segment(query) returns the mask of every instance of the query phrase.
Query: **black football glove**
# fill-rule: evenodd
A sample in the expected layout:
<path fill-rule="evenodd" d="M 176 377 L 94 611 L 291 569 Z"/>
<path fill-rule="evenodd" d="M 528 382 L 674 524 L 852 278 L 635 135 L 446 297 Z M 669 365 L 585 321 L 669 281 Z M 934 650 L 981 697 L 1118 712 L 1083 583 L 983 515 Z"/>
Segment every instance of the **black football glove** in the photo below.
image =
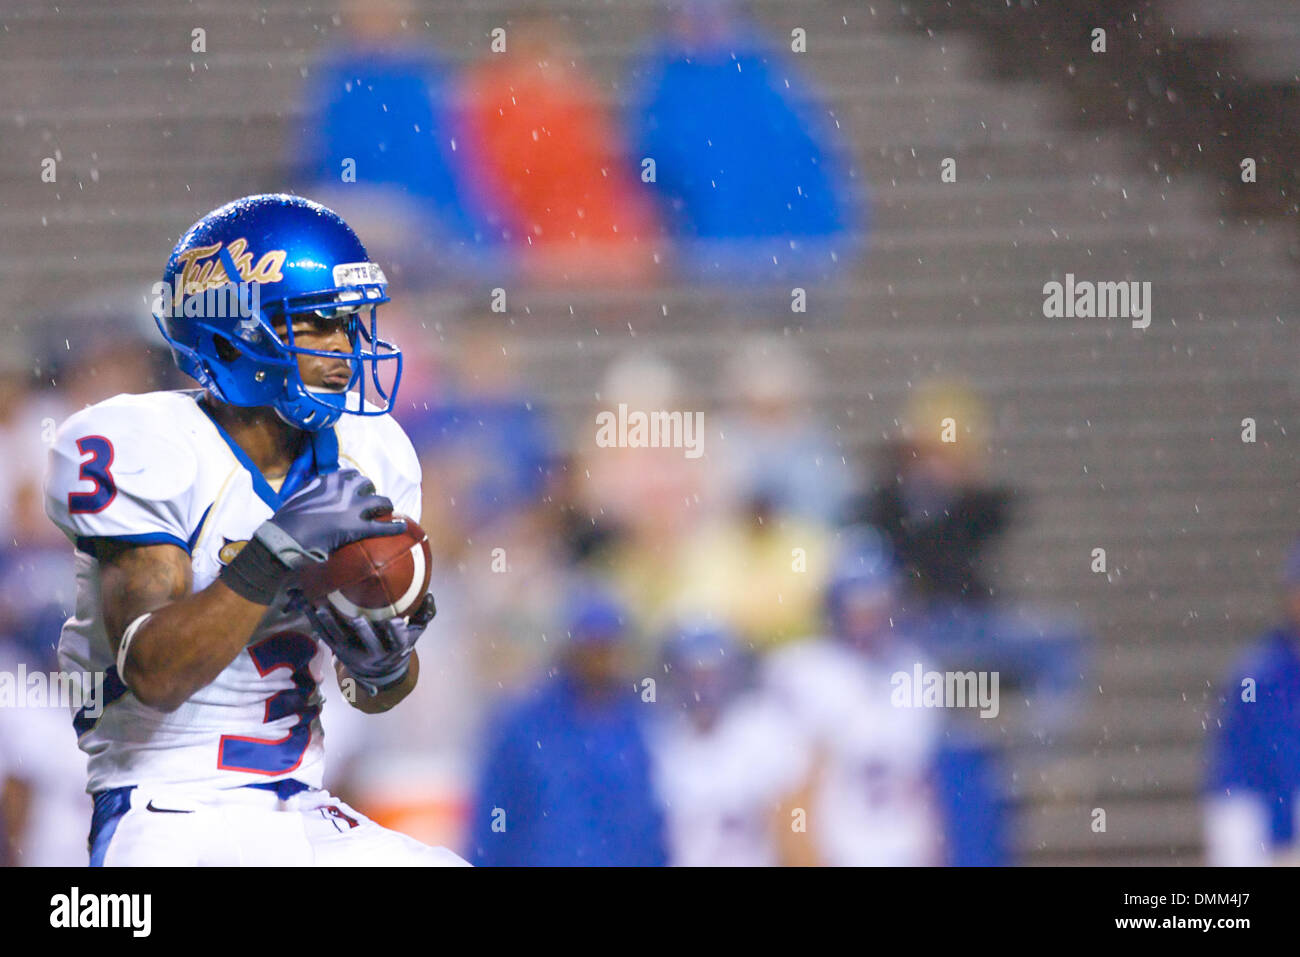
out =
<path fill-rule="evenodd" d="M 319 476 L 284 502 L 272 517 L 263 523 L 231 562 L 222 569 L 219 576 L 226 585 L 248 600 L 269 606 L 294 569 L 308 562 L 323 562 L 339 546 L 366 538 L 399 534 L 406 529 L 402 521 L 379 521 L 378 516 L 392 512 L 393 504 L 388 498 L 378 495 L 372 482 L 356 470 L 348 469 Z"/>
<path fill-rule="evenodd" d="M 374 623 L 363 617 L 345 617 L 331 605 L 316 607 L 307 602 L 297 589 L 290 589 L 290 605 L 307 616 L 317 637 L 326 644 L 368 694 L 372 696 L 402 680 L 408 672 L 410 656 L 416 643 L 436 614 L 434 596 L 429 592 L 409 618 L 394 618 Z"/>

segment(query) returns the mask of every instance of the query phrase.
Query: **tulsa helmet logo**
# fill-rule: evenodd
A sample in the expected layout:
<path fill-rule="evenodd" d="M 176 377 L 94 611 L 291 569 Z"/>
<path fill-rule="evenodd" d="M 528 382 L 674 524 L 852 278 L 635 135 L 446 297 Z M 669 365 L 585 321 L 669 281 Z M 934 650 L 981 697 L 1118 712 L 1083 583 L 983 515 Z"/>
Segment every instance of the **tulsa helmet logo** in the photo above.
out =
<path fill-rule="evenodd" d="M 179 286 L 185 296 L 220 287 L 232 281 L 271 283 L 283 280 L 282 268 L 287 257 L 287 250 L 270 250 L 253 264 L 253 253 L 249 251 L 247 239 L 242 237 L 229 242 L 226 252 L 240 275 L 236 277 L 227 277 L 226 270 L 221 260 L 226 256 L 217 257 L 222 248 L 222 243 L 196 247 L 181 253 L 178 258 Z"/>

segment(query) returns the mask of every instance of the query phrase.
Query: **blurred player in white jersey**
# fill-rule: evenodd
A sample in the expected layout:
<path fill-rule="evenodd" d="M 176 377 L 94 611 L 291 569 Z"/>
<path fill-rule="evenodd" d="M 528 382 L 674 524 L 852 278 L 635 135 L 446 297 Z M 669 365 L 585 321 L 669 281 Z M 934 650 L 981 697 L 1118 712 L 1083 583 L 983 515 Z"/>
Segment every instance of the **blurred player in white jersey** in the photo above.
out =
<path fill-rule="evenodd" d="M 775 651 L 764 662 L 764 683 L 812 745 L 813 759 L 805 788 L 806 840 L 790 828 L 784 833 L 787 863 L 845 866 L 916 866 L 942 863 L 942 819 L 933 794 L 932 767 L 941 732 L 938 713 L 924 708 L 899 708 L 891 704 L 892 675 L 912 672 L 920 653 L 895 632 L 890 615 L 897 585 L 896 571 L 885 541 L 873 528 L 853 529 L 833 571 L 825 597 L 829 636 L 798 642 Z"/>
<path fill-rule="evenodd" d="M 78 866 L 86 863 L 85 826 L 90 810 L 90 801 L 84 791 L 86 758 L 75 749 L 69 732 L 66 710 L 47 700 L 48 706 L 14 708 L 0 706 L 0 830 L 9 843 L 8 863 L 18 866 Z M 15 646 L 0 638 L 0 672 L 12 675 L 24 664 L 28 674 L 53 671 L 55 662 L 40 659 L 29 646 L 22 655 Z M 0 862 L 7 856 L 0 848 Z"/>
<path fill-rule="evenodd" d="M 94 808 L 89 847 L 91 865 L 403 865 L 464 864 L 456 855 L 382 828 L 320 789 L 323 760 L 320 689 L 331 661 L 355 708 L 371 713 L 389 710 L 413 690 L 419 673 L 414 644 L 435 613 L 431 594 L 410 617 L 375 623 L 305 606 L 292 589 L 294 572 L 354 540 L 401 532 L 403 524 L 382 519 L 391 510 L 419 519 L 421 470 L 409 440 L 390 415 L 400 377 L 400 352 L 378 335 L 377 306 L 388 301 L 385 276 L 341 217 L 318 204 L 282 194 L 239 199 L 205 216 L 181 238 L 155 291 L 155 317 L 177 363 L 203 389 L 114 396 L 74 414 L 58 429 L 46 479 L 46 513 L 76 546 L 78 599 L 59 643 L 61 669 L 105 675 L 103 699 L 76 710 L 72 720 L 88 765 Z"/>
<path fill-rule="evenodd" d="M 780 830 L 788 825 L 786 798 L 798 788 L 807 772 L 807 747 L 785 712 L 744 686 L 746 665 L 741 648 L 725 630 L 700 622 L 677 630 L 665 645 L 661 703 L 663 708 L 650 736 L 658 791 L 666 812 L 671 866 L 771 866 L 780 863 Z"/>

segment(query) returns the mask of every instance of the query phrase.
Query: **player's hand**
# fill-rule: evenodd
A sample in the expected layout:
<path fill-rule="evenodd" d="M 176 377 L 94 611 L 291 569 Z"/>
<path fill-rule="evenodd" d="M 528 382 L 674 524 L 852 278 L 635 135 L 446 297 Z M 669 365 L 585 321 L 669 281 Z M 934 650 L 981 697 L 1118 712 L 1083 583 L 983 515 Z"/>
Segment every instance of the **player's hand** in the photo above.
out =
<path fill-rule="evenodd" d="M 398 534 L 406 528 L 403 521 L 379 521 L 379 516 L 392 513 L 392 500 L 377 494 L 373 484 L 356 470 L 348 469 L 319 476 L 284 502 L 272 517 L 262 524 L 232 562 L 223 568 L 220 576 L 227 585 L 247 599 L 269 606 L 292 571 L 307 562 L 324 562 L 335 549 L 351 542 L 372 537 Z"/>
<path fill-rule="evenodd" d="M 372 537 L 397 534 L 405 530 L 404 522 L 380 521 L 378 516 L 393 512 L 393 504 L 389 498 L 377 494 L 373 483 L 353 468 L 319 476 L 288 499 L 275 514 L 257 529 L 254 538 L 266 545 L 285 566 L 294 568 L 306 562 L 324 562 L 335 549 L 351 542 Z"/>
<path fill-rule="evenodd" d="M 430 592 L 409 618 L 394 618 L 379 622 L 372 622 L 363 617 L 350 618 L 342 615 L 331 605 L 320 607 L 312 606 L 296 589 L 291 591 L 291 606 L 305 614 L 312 623 L 316 636 L 327 645 L 338 659 L 371 696 L 401 680 L 408 672 L 410 656 L 416 643 L 436 614 L 435 598 Z"/>

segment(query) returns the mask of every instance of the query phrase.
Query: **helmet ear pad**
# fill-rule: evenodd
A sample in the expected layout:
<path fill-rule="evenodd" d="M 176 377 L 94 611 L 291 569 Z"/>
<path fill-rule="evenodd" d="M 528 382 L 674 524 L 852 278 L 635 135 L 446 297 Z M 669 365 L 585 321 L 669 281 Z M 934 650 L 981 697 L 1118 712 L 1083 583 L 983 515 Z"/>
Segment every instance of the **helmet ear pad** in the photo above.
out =
<path fill-rule="evenodd" d="M 239 352 L 227 338 L 219 334 L 214 334 L 213 338 L 216 353 L 221 360 L 228 363 L 236 361 L 240 356 Z"/>
<path fill-rule="evenodd" d="M 296 366 L 296 360 L 269 356 L 256 351 L 247 344 L 233 339 L 215 330 L 204 332 L 212 337 L 213 352 L 221 362 L 204 362 L 205 369 L 223 400 L 232 404 L 245 407 L 269 405 L 286 393 L 286 376 L 289 364 Z"/>

